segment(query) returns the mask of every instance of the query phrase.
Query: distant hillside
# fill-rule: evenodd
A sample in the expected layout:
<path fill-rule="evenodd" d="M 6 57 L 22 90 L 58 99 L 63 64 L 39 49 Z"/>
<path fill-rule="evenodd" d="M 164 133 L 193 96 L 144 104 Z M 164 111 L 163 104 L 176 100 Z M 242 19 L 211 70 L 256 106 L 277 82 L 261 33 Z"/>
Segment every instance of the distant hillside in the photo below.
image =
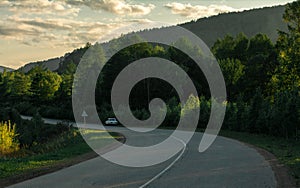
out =
<path fill-rule="evenodd" d="M 49 70 L 54 71 L 58 69 L 59 67 L 59 63 L 64 60 L 63 59 L 62 57 L 58 58 L 53 58 L 48 60 L 35 62 L 27 64 L 20 68 L 18 69 L 20 70 L 26 73 L 26 72 L 30 71 L 33 67 L 38 66 L 36 65 L 42 66 L 49 69 Z"/>
<path fill-rule="evenodd" d="M 275 7 L 263 8 L 234 13 L 229 13 L 221 14 L 217 16 L 213 16 L 208 18 L 204 18 L 179 25 L 191 31 L 197 35 L 211 48 L 218 38 L 223 38 L 226 34 L 235 35 L 242 32 L 249 37 L 256 35 L 258 33 L 263 33 L 270 37 L 270 38 L 274 43 L 277 38 L 277 31 L 280 30 L 286 31 L 288 26 L 283 22 L 282 17 L 285 7 L 283 6 L 277 6 Z M 31 63 L 24 66 L 22 70 L 26 72 L 36 65 L 42 65 L 49 69 L 53 71 L 59 68 L 58 72 L 63 72 L 63 71 L 68 63 L 71 62 L 78 64 L 80 60 L 86 49 L 87 48 L 81 48 L 73 51 L 73 52 L 65 54 L 65 57 L 56 58 L 40 62 Z M 157 29 L 151 29 L 156 31 L 158 30 L 165 29 L 171 30 L 173 26 L 170 27 Z M 148 30 L 149 31 L 142 31 L 136 33 L 138 34 L 142 32 L 152 32 Z"/>
<path fill-rule="evenodd" d="M 26 73 L 36 66 L 41 66 L 48 69 L 52 71 L 56 71 L 60 73 L 64 71 L 62 70 L 65 70 L 67 64 L 71 62 L 77 65 L 79 63 L 82 56 L 85 52 L 87 48 L 88 47 L 82 47 L 84 48 L 79 48 L 74 50 L 70 53 L 66 53 L 64 56 L 56 58 L 54 58 L 43 61 L 34 62 L 27 64 L 20 68 L 18 69 Z"/>
<path fill-rule="evenodd" d="M 263 33 L 268 35 L 273 42 L 275 42 L 277 38 L 277 30 L 287 31 L 286 23 L 283 22 L 282 16 L 285 10 L 285 6 L 277 6 L 273 7 L 257 9 L 241 12 L 233 13 L 221 14 L 217 16 L 213 16 L 208 18 L 203 18 L 198 20 L 194 22 L 190 22 L 180 25 L 181 26 L 191 31 L 197 35 L 210 47 L 215 43 L 218 38 L 223 38 L 226 34 L 235 35 L 241 32 L 245 33 L 248 37 L 253 36 L 258 33 Z"/>
<path fill-rule="evenodd" d="M 15 69 L 7 68 L 9 67 L 0 66 L 0 72 L 1 74 L 4 70 L 9 71 L 13 71 Z"/>

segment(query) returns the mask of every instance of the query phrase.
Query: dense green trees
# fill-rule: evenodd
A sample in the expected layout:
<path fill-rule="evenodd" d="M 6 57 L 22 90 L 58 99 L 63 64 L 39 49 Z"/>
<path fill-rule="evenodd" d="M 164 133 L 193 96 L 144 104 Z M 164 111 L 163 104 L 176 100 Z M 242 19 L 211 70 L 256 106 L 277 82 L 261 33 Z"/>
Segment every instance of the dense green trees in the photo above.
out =
<path fill-rule="evenodd" d="M 28 74 L 23 74 L 25 73 L 19 71 L 11 72 L 5 72 L 1 75 L 1 79 L 0 86 L 1 90 L 0 95 L 2 100 L 8 101 L 12 99 L 19 101 L 20 99 L 24 99 L 27 97 L 31 97 L 35 101 L 40 102 L 47 101 L 53 99 L 61 84 L 62 80 L 61 76 L 56 73 L 52 72 L 48 70 L 45 70 L 41 67 L 37 66 L 31 70 Z"/>
<path fill-rule="evenodd" d="M 288 32 L 280 31 L 278 40 L 276 45 L 278 50 L 279 58 L 279 65 L 276 69 L 275 73 L 272 77 L 271 89 L 273 93 L 278 90 L 282 91 L 295 89 L 299 90 L 300 86 L 300 24 L 299 20 L 300 16 L 300 0 L 294 2 L 287 5 L 283 19 L 287 22 L 288 26 Z"/>
<path fill-rule="evenodd" d="M 10 96 L 16 98 L 16 99 L 20 97 L 27 96 L 29 93 L 30 84 L 30 80 L 28 76 L 27 77 L 24 73 L 18 72 L 12 72 L 14 73 L 9 72 L 5 72 L 2 74 L 0 74 L 1 79 L 0 83 L 0 87 L 1 93 L 0 91 L 0 96 L 4 98 Z"/>
<path fill-rule="evenodd" d="M 277 65 L 278 65 L 277 60 L 276 48 L 275 47 L 267 36 L 263 34 L 258 34 L 248 39 L 248 37 L 241 33 L 234 38 L 228 35 L 223 38 L 225 39 L 219 39 L 212 48 L 212 52 L 214 53 L 220 64 L 227 84 L 227 88 L 229 92 L 229 100 L 232 101 L 237 100 L 238 95 L 242 94 L 247 101 L 254 95 L 256 88 L 260 87 L 264 93 L 268 93 L 268 85 Z M 231 79 L 235 76 L 235 80 Z M 234 60 L 235 62 L 230 62 Z M 231 72 L 227 71 L 231 70 Z"/>
<path fill-rule="evenodd" d="M 238 84 L 241 78 L 244 77 L 245 73 L 245 65 L 242 64 L 240 60 L 227 58 L 228 59 L 225 59 L 219 60 L 219 62 L 223 75 L 224 76 L 227 90 L 228 99 L 230 100 L 237 97 L 236 96 L 239 94 L 239 86 Z"/>
<path fill-rule="evenodd" d="M 56 92 L 59 88 L 62 81 L 61 76 L 60 76 L 56 73 L 52 72 L 48 70 L 43 70 L 43 68 L 39 66 L 38 66 L 34 68 L 29 72 L 29 76 L 31 79 L 31 84 L 30 89 L 31 95 L 34 99 L 36 101 L 41 102 L 49 100 L 53 98 Z"/>
<path fill-rule="evenodd" d="M 30 78 L 23 73 L 21 72 L 15 72 L 14 75 L 14 79 L 12 80 L 12 84 L 13 86 L 11 90 L 11 95 L 16 97 L 16 98 L 28 96 L 30 91 L 29 91 L 31 86 L 31 82 Z"/>
<path fill-rule="evenodd" d="M 257 89 L 254 97 L 249 101 L 243 101 L 240 99 L 236 102 L 232 102 L 227 105 L 227 110 L 223 128 L 232 130 L 237 131 L 244 131 L 252 133 L 270 135 L 279 137 L 283 137 L 289 139 L 299 139 L 300 117 L 300 102 L 299 93 L 295 92 L 281 92 L 276 94 L 273 102 L 263 97 L 260 89 Z"/>
<path fill-rule="evenodd" d="M 248 46 L 246 47 L 247 40 L 241 34 L 235 38 L 227 36 L 222 40 L 218 40 L 212 49 L 219 60 L 222 69 L 227 83 L 227 89 L 229 89 L 230 102 L 227 107 L 227 112 L 224 127 L 233 130 L 242 131 L 246 131 L 254 133 L 266 134 L 288 138 L 294 138 L 299 139 L 300 113 L 299 107 L 300 101 L 300 95 L 299 91 L 300 83 L 300 24 L 299 20 L 300 14 L 300 1 L 296 1 L 287 5 L 285 13 L 283 16 L 288 25 L 289 32 L 286 33 L 279 30 L 279 37 L 275 46 L 266 35 L 258 34 L 248 40 Z M 244 65 L 245 74 L 238 79 L 239 83 L 236 97 L 232 95 L 232 88 L 228 86 L 230 78 L 227 73 L 232 64 L 223 60 L 227 58 L 236 58 Z M 238 45 L 240 41 L 244 41 L 242 45 Z M 231 72 L 231 77 L 235 74 Z"/>
<path fill-rule="evenodd" d="M 66 69 L 61 76 L 62 80 L 61 84 L 60 85 L 59 89 L 57 93 L 58 98 L 60 101 L 64 101 L 69 100 L 72 94 L 72 90 L 74 77 L 74 74 L 76 70 L 76 66 L 73 62 L 69 62 L 71 63 L 68 63 Z"/>
<path fill-rule="evenodd" d="M 38 110 L 42 112 L 40 114 L 55 118 L 61 117 L 64 118 L 72 119 L 71 112 L 72 114 L 71 101 L 71 96 L 73 80 L 73 74 L 75 71 L 76 66 L 70 64 L 64 74 L 60 75 L 54 72 L 52 72 L 41 67 L 36 67 L 26 74 L 20 71 L 8 72 L 0 73 L 0 95 L 1 109 L 14 107 L 21 113 L 25 115 L 32 115 Z"/>

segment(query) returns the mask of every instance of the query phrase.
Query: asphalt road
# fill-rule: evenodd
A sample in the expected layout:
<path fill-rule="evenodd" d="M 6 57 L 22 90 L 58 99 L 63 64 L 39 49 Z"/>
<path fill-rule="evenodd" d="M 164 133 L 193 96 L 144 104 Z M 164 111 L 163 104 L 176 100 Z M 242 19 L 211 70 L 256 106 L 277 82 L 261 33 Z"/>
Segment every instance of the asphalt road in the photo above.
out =
<path fill-rule="evenodd" d="M 201 133 L 195 133 L 191 141 L 187 144 L 185 149 L 167 161 L 163 163 L 149 167 L 137 168 L 120 166 L 107 161 L 101 157 L 95 158 L 50 174 L 45 175 L 11 186 L 12 187 L 43 187 L 41 188 L 54 187 L 74 188 L 81 187 L 99 187 L 103 188 L 124 187 L 173 187 L 171 188 L 200 187 L 228 187 L 232 188 L 237 187 L 247 187 L 251 188 L 260 187 L 276 187 L 276 182 L 274 174 L 268 162 L 255 150 L 237 141 L 222 137 L 218 137 L 211 147 L 203 153 L 198 153 L 198 148 L 202 135 Z M 146 146 L 158 143 L 168 137 L 173 132 L 170 130 L 163 130 L 159 129 L 148 133 L 139 133 L 128 130 L 124 128 L 109 126 L 109 130 L 122 133 L 126 138 L 126 143 L 138 146 Z M 56 121 L 48 120 L 54 123 Z"/>

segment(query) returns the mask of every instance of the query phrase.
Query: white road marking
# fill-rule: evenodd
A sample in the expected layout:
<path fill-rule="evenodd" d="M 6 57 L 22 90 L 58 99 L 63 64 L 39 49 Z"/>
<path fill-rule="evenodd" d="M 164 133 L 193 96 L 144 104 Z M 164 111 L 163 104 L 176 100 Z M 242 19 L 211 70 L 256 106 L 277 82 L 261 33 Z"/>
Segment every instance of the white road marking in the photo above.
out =
<path fill-rule="evenodd" d="M 168 170 L 181 158 L 185 151 L 187 146 L 186 147 L 186 143 L 180 139 L 174 136 L 171 136 L 175 139 L 182 143 L 184 147 L 183 148 L 179 156 L 168 166 L 158 174 L 151 179 L 147 182 L 138 188 L 144 188 L 150 184 L 161 176 Z"/>

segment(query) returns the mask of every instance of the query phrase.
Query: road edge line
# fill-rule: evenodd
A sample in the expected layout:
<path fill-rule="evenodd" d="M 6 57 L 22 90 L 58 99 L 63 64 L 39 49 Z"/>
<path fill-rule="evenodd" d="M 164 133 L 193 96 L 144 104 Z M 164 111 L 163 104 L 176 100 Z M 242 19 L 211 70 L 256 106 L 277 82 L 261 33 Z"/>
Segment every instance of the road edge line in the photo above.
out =
<path fill-rule="evenodd" d="M 167 171 L 181 158 L 185 151 L 187 147 L 185 142 L 178 138 L 174 136 L 170 136 L 172 137 L 183 144 L 184 147 L 183 148 L 181 152 L 177 158 L 169 165 L 163 170 L 158 174 L 151 179 L 147 182 L 138 188 L 144 188 L 146 187 L 161 176 Z"/>

